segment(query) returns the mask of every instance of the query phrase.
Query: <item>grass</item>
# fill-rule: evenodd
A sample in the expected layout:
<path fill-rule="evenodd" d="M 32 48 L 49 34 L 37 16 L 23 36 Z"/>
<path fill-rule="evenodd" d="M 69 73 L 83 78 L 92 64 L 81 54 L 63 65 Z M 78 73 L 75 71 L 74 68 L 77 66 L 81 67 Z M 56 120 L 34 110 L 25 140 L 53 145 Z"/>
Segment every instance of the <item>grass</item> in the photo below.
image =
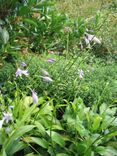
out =
<path fill-rule="evenodd" d="M 82 1 L 84 0 L 80 1 L 82 0 L 59 0 L 56 5 L 59 11 L 63 13 L 67 13 L 69 16 L 74 18 L 79 16 L 83 16 L 87 18 L 88 18 L 95 15 L 96 12 L 102 9 L 107 7 L 107 6 L 113 2 L 115 1 L 111 0 L 95 0 L 97 1 L 92 0 L 88 0 Z"/>
<path fill-rule="evenodd" d="M 95 0 L 97 1 L 91 0 L 81 0 L 83 1 L 79 0 L 59 0 L 57 3 L 57 8 L 58 8 L 60 12 L 70 14 L 68 15 L 72 17 L 75 18 L 73 17 L 83 16 L 87 18 L 91 17 L 91 16 L 95 15 L 96 12 L 100 10 L 104 7 L 109 5 L 112 1 L 113 0 Z"/>
<path fill-rule="evenodd" d="M 78 19 L 76 18 L 83 16 L 81 17 L 85 17 L 85 19 L 90 21 L 95 20 L 95 16 L 98 12 L 100 15 L 100 17 L 98 17 L 101 21 L 102 19 L 102 23 L 96 32 L 97 31 L 99 36 L 101 37 L 103 42 L 108 49 L 110 51 L 115 54 L 117 54 L 116 38 L 117 34 L 117 13 L 116 11 L 117 1 L 109 0 L 95 0 L 97 1 L 91 0 L 87 0 L 83 1 L 77 0 L 67 0 L 61 1 L 61 0 L 57 2 L 56 6 L 58 10 L 62 13 L 65 13 L 69 15 L 69 17 Z M 115 8 L 114 6 L 115 4 Z"/>

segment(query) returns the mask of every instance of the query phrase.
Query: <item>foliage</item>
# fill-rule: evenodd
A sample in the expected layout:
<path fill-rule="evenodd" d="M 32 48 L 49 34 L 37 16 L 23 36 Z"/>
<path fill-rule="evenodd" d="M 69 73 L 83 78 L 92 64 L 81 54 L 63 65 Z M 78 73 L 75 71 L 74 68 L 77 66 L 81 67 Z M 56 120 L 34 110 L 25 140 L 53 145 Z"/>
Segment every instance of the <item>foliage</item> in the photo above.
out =
<path fill-rule="evenodd" d="M 1 93 L 2 107 L 1 105 L 2 110 L 12 113 L 12 118 L 8 123 L 4 123 L 0 134 L 1 138 L 0 143 L 2 145 L 1 152 L 2 155 L 11 155 L 18 154 L 18 151 L 24 155 L 29 154 L 36 155 L 34 154 L 41 155 L 51 155 L 53 156 L 58 154 L 65 155 L 75 155 L 76 153 L 80 155 L 94 155 L 101 155 L 105 154 L 107 155 L 111 154 L 114 156 L 116 155 L 116 146 L 114 146 L 116 143 L 116 139 L 113 138 L 117 135 L 116 131 L 116 126 L 117 118 L 114 116 L 116 112 L 116 107 L 113 105 L 108 107 L 106 104 L 101 104 L 98 109 L 96 104 L 91 108 L 85 106 L 81 98 L 76 99 L 72 102 L 67 102 L 65 112 L 61 120 L 57 120 L 56 112 L 57 108 L 65 106 L 61 104 L 54 105 L 54 100 L 49 98 L 46 100 L 42 97 L 39 98 L 39 104 L 32 104 L 32 97 L 26 95 L 22 93 L 22 98 L 20 98 L 20 90 L 18 89 L 15 94 L 15 99 L 9 99 L 9 105 L 5 105 L 4 97 Z"/>
<path fill-rule="evenodd" d="M 5 156 L 14 156 L 18 155 L 23 156 L 70 156 L 74 155 L 83 156 L 117 156 L 117 109 L 116 105 L 117 101 L 117 82 L 116 75 L 117 71 L 116 56 L 116 44 L 115 40 L 116 32 L 116 22 L 115 18 L 116 14 L 112 15 L 116 10 L 116 2 L 102 1 L 94 1 L 90 0 L 84 1 L 75 0 L 69 1 L 64 0 L 62 4 L 63 9 L 68 3 L 70 17 L 62 10 L 56 10 L 55 5 L 60 5 L 60 1 L 42 0 L 0 0 L 0 11 L 1 9 L 0 20 L 0 155 Z M 79 8 L 77 13 L 74 6 L 78 6 Z M 112 25 L 109 24 L 112 20 Z"/>
<path fill-rule="evenodd" d="M 113 102 L 116 97 L 117 90 L 116 85 L 116 73 L 117 69 L 116 67 L 116 63 L 112 62 L 114 61 L 109 59 L 107 63 L 101 62 L 101 60 L 97 59 L 93 56 L 91 56 L 91 54 L 84 55 L 77 57 L 69 57 L 69 60 L 64 58 L 63 56 L 59 56 L 52 54 L 50 55 L 41 57 L 39 56 L 29 55 L 27 58 L 21 59 L 17 62 L 17 68 L 13 71 L 8 68 L 8 67 L 2 71 L 1 69 L 1 82 L 3 82 L 1 90 L 7 94 L 8 92 L 8 96 L 14 96 L 14 94 L 16 86 L 22 90 L 22 92 L 26 91 L 28 95 L 29 93 L 29 89 L 27 88 L 35 88 L 36 91 L 39 92 L 40 96 L 48 96 L 55 99 L 56 102 L 60 101 L 60 103 L 65 101 L 63 100 L 66 99 L 71 101 L 75 99 L 73 98 L 80 96 L 83 100 L 86 105 L 89 106 L 93 105 L 93 103 L 102 104 L 100 103 L 104 102 L 108 104 L 112 102 Z M 23 76 L 23 78 L 18 77 L 18 78 L 15 77 L 15 73 L 18 68 L 23 69 L 27 69 L 29 72 L 29 76 L 27 77 Z M 49 75 L 49 77 L 54 81 L 52 82 L 47 82 L 43 80 L 42 76 L 44 76 L 43 70 L 47 71 Z M 22 67 L 20 63 L 24 61 L 24 59 L 28 67 Z M 48 62 L 48 58 L 54 58 L 56 61 L 53 63 Z M 80 78 L 80 70 L 83 70 L 84 74 L 83 78 Z M 6 80 L 10 79 L 9 80 L 8 82 L 4 82 L 4 76 L 6 76 Z"/>

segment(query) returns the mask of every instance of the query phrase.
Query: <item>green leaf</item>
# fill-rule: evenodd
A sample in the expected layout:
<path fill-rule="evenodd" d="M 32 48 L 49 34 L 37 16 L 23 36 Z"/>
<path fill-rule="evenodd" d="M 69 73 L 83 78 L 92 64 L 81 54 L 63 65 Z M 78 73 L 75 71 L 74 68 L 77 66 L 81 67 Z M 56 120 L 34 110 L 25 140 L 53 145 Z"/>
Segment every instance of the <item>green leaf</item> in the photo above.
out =
<path fill-rule="evenodd" d="M 24 15 L 28 15 L 30 11 L 29 7 L 25 6 L 21 7 L 21 9 L 19 11 L 19 15 L 22 16 Z"/>
<path fill-rule="evenodd" d="M 60 153 L 58 154 L 55 155 L 57 156 L 68 156 L 68 154 Z"/>
<path fill-rule="evenodd" d="M 62 136 L 63 135 L 58 134 L 57 132 L 51 131 L 52 132 L 48 131 L 47 130 L 47 134 L 51 137 L 52 141 L 53 141 L 58 144 L 62 147 L 66 146 L 65 145 L 65 142 Z"/>
<path fill-rule="evenodd" d="M 8 42 L 9 38 L 9 34 L 7 30 L 5 29 L 7 28 L 2 29 L 1 27 L 0 29 L 0 34 L 2 35 L 0 35 L 3 42 L 5 44 Z"/>
<path fill-rule="evenodd" d="M 113 131 L 115 132 L 112 132 L 106 135 L 106 138 L 111 138 L 115 136 L 117 136 L 117 131 Z"/>
<path fill-rule="evenodd" d="M 27 145 L 23 142 L 18 140 L 14 141 L 14 142 L 10 144 L 9 149 L 9 151 L 7 148 L 7 153 L 10 155 L 12 155 L 21 150 L 26 148 Z M 13 147 L 13 148 L 12 149 L 12 147 Z"/>
<path fill-rule="evenodd" d="M 37 138 L 35 137 L 31 137 L 31 140 L 35 143 L 39 145 L 44 148 L 47 148 L 48 150 L 49 143 L 44 139 Z"/>
<path fill-rule="evenodd" d="M 34 143 L 44 148 L 48 149 L 49 144 L 48 140 L 47 142 L 44 138 L 40 139 L 42 138 L 32 137 L 31 137 L 24 138 L 25 141 L 29 143 Z"/>
<path fill-rule="evenodd" d="M 36 127 L 37 127 L 39 132 L 43 135 L 45 135 L 46 132 L 44 127 L 43 126 L 39 121 L 35 121 L 35 123 L 34 123 Z"/>
<path fill-rule="evenodd" d="M 96 148 L 96 152 L 101 155 L 104 156 L 117 156 L 117 150 L 113 149 L 115 148 L 109 147 L 99 146 Z"/>
<path fill-rule="evenodd" d="M 35 21 L 31 19 L 25 18 L 23 21 L 34 26 L 34 27 L 38 27 L 38 25 Z"/>
<path fill-rule="evenodd" d="M 23 106 L 24 104 L 26 108 L 29 108 L 30 104 L 34 101 L 33 100 L 31 96 L 26 96 L 23 101 Z"/>
<path fill-rule="evenodd" d="M 94 121 L 92 126 L 93 128 L 93 130 L 97 130 L 99 128 L 100 124 L 100 123 L 102 119 L 99 115 L 97 115 L 94 117 Z"/>
<path fill-rule="evenodd" d="M 14 148 L 12 146 L 14 142 L 14 141 L 18 139 L 26 133 L 32 130 L 35 126 L 33 125 L 25 125 L 27 126 L 22 126 L 19 128 L 15 129 L 15 130 L 11 135 L 4 143 L 4 147 L 7 152 L 8 152 L 12 149 L 10 148 Z"/>
<path fill-rule="evenodd" d="M 4 149 L 2 155 L 3 156 L 7 156 L 6 152 L 5 151 Z"/>
<path fill-rule="evenodd" d="M 26 120 L 27 122 L 27 118 L 28 120 L 29 118 L 34 111 L 36 109 L 37 105 L 32 105 L 32 106 L 25 110 L 24 115 L 23 115 L 21 120 L 17 122 L 17 127 L 19 127 L 23 125 Z"/>

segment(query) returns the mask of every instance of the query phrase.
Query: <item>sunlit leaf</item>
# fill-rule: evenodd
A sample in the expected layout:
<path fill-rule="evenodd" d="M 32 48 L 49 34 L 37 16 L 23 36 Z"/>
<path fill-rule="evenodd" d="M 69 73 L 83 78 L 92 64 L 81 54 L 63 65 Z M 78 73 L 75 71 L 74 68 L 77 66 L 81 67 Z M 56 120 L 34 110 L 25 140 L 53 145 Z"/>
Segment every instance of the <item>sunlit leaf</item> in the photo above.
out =
<path fill-rule="evenodd" d="M 58 134 L 57 132 L 51 131 L 52 132 L 48 131 L 47 130 L 47 134 L 51 137 L 52 141 L 56 142 L 58 144 L 62 147 L 64 147 L 65 143 L 64 139 L 63 139 L 62 135 Z"/>

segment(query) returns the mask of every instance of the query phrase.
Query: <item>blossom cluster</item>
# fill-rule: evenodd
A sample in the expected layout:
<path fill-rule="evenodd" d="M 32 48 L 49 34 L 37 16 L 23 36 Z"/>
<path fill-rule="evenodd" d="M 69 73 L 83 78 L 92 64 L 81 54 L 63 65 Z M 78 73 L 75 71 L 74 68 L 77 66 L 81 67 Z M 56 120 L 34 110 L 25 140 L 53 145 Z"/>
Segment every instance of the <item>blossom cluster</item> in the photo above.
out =
<path fill-rule="evenodd" d="M 42 75 L 40 77 L 45 81 L 49 83 L 52 83 L 53 81 L 53 80 L 50 76 L 48 72 L 44 69 L 41 69 Z M 29 71 L 26 69 L 24 69 L 18 68 L 15 74 L 16 74 L 16 77 L 21 77 L 23 75 L 27 77 L 29 76 Z M 37 94 L 34 89 L 32 90 L 31 88 L 31 90 L 33 101 L 36 105 L 38 102 L 38 98 Z M 54 58 L 50 58 L 46 60 L 48 61 L 46 62 L 53 63 L 56 61 Z M 22 63 L 20 65 L 24 68 L 28 67 L 26 66 L 28 65 L 24 62 L 20 62 Z"/>
<path fill-rule="evenodd" d="M 0 130 L 5 122 L 7 125 L 9 121 L 12 121 L 12 114 L 10 113 L 5 113 L 4 111 L 2 120 L 0 120 Z"/>

